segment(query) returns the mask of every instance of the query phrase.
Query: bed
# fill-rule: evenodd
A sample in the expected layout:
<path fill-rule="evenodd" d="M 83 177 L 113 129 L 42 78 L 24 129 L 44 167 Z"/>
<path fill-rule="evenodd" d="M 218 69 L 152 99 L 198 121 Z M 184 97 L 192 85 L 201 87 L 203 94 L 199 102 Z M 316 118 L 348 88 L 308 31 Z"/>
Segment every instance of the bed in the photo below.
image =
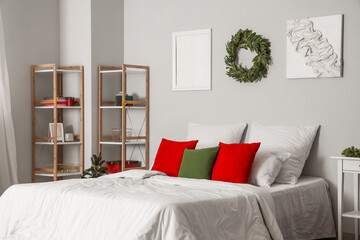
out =
<path fill-rule="evenodd" d="M 302 176 L 295 185 L 289 184 L 281 184 L 275 183 L 268 189 L 274 201 L 275 207 L 275 214 L 277 222 L 281 230 L 284 239 L 311 239 L 334 238 L 336 237 L 335 228 L 333 217 L 331 200 L 328 189 L 329 189 L 328 185 L 324 179 L 316 177 Z"/>
<path fill-rule="evenodd" d="M 77 179 L 48 183 L 22 184 L 13 186 L 6 191 L 0 199 L 0 239 L 166 239 L 305 239 L 334 237 L 335 235 L 330 201 L 326 182 L 318 178 L 302 178 L 297 185 L 276 185 L 269 189 L 257 187 L 249 184 L 238 184 L 216 181 L 169 177 L 156 173 L 145 172 L 143 176 L 134 175 L 124 179 L 115 174 L 99 179 Z M 311 201 L 312 193 L 316 192 L 317 200 Z"/>

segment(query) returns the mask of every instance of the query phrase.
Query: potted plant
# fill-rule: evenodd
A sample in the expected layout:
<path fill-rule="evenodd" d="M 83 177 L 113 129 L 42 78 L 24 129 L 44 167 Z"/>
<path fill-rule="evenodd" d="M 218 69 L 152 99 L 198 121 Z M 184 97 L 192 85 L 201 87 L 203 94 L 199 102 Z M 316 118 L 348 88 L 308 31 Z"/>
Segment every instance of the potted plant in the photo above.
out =
<path fill-rule="evenodd" d="M 359 158 L 360 156 L 360 149 L 354 147 L 354 146 L 350 146 L 352 147 L 349 147 L 345 149 L 342 151 L 342 155 L 348 157 L 352 157 Z"/>
<path fill-rule="evenodd" d="M 107 173 L 108 168 L 105 166 L 102 165 L 106 162 L 102 159 L 101 152 L 99 155 L 93 154 L 93 157 L 92 155 L 91 160 L 92 166 L 84 171 L 82 176 L 80 177 L 85 178 L 97 178 Z"/>

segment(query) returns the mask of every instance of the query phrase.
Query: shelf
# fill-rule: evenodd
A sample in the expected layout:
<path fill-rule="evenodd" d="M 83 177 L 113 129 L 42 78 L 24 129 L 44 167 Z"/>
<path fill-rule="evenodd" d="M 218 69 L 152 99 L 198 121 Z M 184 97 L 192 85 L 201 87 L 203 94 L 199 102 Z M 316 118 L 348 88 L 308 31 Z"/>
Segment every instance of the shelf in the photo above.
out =
<path fill-rule="evenodd" d="M 128 170 L 141 169 L 146 170 L 146 167 L 142 166 L 138 167 L 125 167 L 124 171 Z"/>
<path fill-rule="evenodd" d="M 139 69 L 133 68 L 135 69 L 126 69 L 126 73 L 145 73 L 146 71 L 146 69 Z M 122 68 L 121 70 L 103 70 L 99 72 L 101 73 L 121 73 L 123 72 Z"/>
<path fill-rule="evenodd" d="M 142 105 L 143 108 L 145 104 L 146 106 L 146 101 L 131 100 L 127 100 L 126 99 L 125 104 L 133 104 L 133 106 L 126 105 L 128 106 L 125 107 L 130 107 L 130 108 L 135 106 L 138 105 Z M 102 101 L 103 106 L 111 106 L 115 107 L 115 101 Z"/>
<path fill-rule="evenodd" d="M 145 140 L 132 140 L 131 141 L 127 141 L 126 140 L 125 145 L 143 145 L 145 144 Z M 101 141 L 100 144 L 105 145 L 122 145 L 122 142 L 108 141 Z"/>
<path fill-rule="evenodd" d="M 122 106 L 100 106 L 100 109 L 122 109 Z M 127 109 L 146 109 L 146 106 L 126 106 Z"/>
<path fill-rule="evenodd" d="M 76 176 L 79 175 L 79 176 L 81 175 L 80 171 L 73 171 L 75 172 L 63 173 L 57 173 L 57 177 Z M 54 174 L 52 173 L 46 172 L 36 171 L 35 174 L 36 176 L 53 177 L 54 177 Z"/>
<path fill-rule="evenodd" d="M 352 218 L 359 219 L 360 219 L 360 211 L 349 211 L 351 212 L 346 212 L 341 215 L 344 217 Z"/>
<path fill-rule="evenodd" d="M 69 142 L 59 142 L 58 140 L 57 145 L 79 145 L 83 143 L 79 141 Z M 53 142 L 43 141 L 36 141 L 35 144 L 38 145 L 54 145 L 54 143 Z"/>
<path fill-rule="evenodd" d="M 77 69 L 58 69 L 55 71 L 59 72 L 64 73 L 81 73 L 81 70 Z M 53 71 L 52 67 L 51 69 L 41 69 L 35 70 L 35 73 L 42 73 L 53 72 Z"/>
<path fill-rule="evenodd" d="M 331 159 L 340 160 L 355 160 L 360 161 L 360 158 L 352 157 L 338 156 L 331 156 Z"/>
<path fill-rule="evenodd" d="M 146 101 L 139 101 L 127 100 L 126 99 L 125 104 L 134 104 L 131 106 L 127 105 L 126 107 L 130 107 L 130 108 L 135 106 L 137 105 L 141 105 L 141 107 L 144 107 L 146 105 Z M 115 101 L 102 101 L 103 106 L 111 106 L 116 107 L 115 105 Z"/>
<path fill-rule="evenodd" d="M 35 100 L 34 103 L 36 106 L 41 106 L 52 107 L 54 106 L 46 106 L 46 104 L 53 103 L 53 101 L 52 99 L 49 103 L 49 100 Z M 78 100 L 74 101 L 75 106 L 70 106 L 73 107 L 81 107 L 80 102 L 81 101 Z M 61 107 L 69 107 L 67 106 L 58 106 L 58 108 Z"/>
<path fill-rule="evenodd" d="M 344 173 L 358 174 L 359 176 L 360 172 L 358 171 L 353 171 L 347 170 L 343 170 L 343 174 Z"/>
<path fill-rule="evenodd" d="M 80 109 L 83 107 L 79 106 L 57 106 L 58 109 Z M 54 109 L 54 106 L 35 106 L 35 109 Z"/>
<path fill-rule="evenodd" d="M 143 165 L 143 169 L 148 169 L 149 165 L 149 158 L 148 154 L 149 150 L 149 146 L 148 142 L 149 138 L 149 91 L 150 87 L 149 80 L 150 79 L 149 72 L 149 66 L 127 64 L 123 64 L 120 66 L 99 66 L 99 122 L 99 133 L 98 152 L 102 152 L 104 145 L 112 145 L 121 149 L 120 154 L 120 159 L 126 159 L 127 153 L 128 150 L 132 150 L 132 155 L 136 149 L 141 156 L 136 156 L 142 159 Z M 116 101 L 114 101 L 114 96 L 103 95 L 103 88 L 109 81 L 105 81 L 104 74 L 109 73 L 117 73 L 116 75 L 112 75 L 113 77 L 108 76 L 109 79 L 116 80 L 116 78 L 119 82 L 124 95 L 126 92 L 127 80 L 131 74 L 136 74 L 136 80 L 141 79 L 145 80 L 143 88 L 138 89 L 144 91 L 145 89 L 145 96 L 141 95 L 141 99 L 131 100 L 127 100 L 123 94 L 122 105 L 116 107 Z M 125 129 L 129 127 L 134 127 L 132 117 L 139 117 L 136 115 L 132 116 L 127 111 L 139 111 L 141 120 L 143 119 L 143 115 L 140 111 L 144 111 L 145 115 L 140 127 L 135 133 L 134 136 L 129 136 L 133 134 L 126 133 L 124 137 L 120 136 L 103 136 L 103 117 L 110 113 L 110 111 L 103 111 L 103 109 L 114 110 L 120 110 L 121 120 L 120 125 L 120 129 Z M 143 150 L 145 147 L 145 154 L 143 154 Z M 126 124 L 128 120 L 131 124 Z M 136 136 L 142 134 L 146 136 Z M 133 146 L 128 148 L 127 146 Z M 107 147 L 106 150 L 110 150 Z"/>
<path fill-rule="evenodd" d="M 60 177 L 81 175 L 84 165 L 84 66 L 59 66 L 54 63 L 50 64 L 44 64 L 32 65 L 31 70 L 31 81 L 32 129 L 32 182 L 36 182 L 36 176 L 40 176 L 51 177 L 55 182 Z M 71 122 L 74 123 L 75 121 L 79 123 L 79 135 L 74 135 L 74 142 L 69 142 L 57 141 L 55 137 L 43 136 L 36 136 L 37 120 L 37 114 L 40 114 L 40 109 L 47 109 L 47 112 L 54 112 L 50 122 L 55 123 L 61 123 L 63 120 L 64 109 L 70 109 L 75 110 L 80 117 L 74 117 Z M 37 78 L 40 77 L 40 73 L 47 73 L 42 76 L 47 78 L 52 83 L 52 87 L 48 89 L 48 96 L 51 98 L 46 98 L 42 100 L 37 100 L 40 96 L 36 96 L 36 85 L 42 83 L 37 83 Z M 48 166 L 36 167 L 36 152 L 44 148 L 38 146 L 45 146 L 53 149 L 51 156 L 48 162 L 53 163 L 52 166 Z M 77 86 L 79 91 L 74 100 L 74 106 L 64 106 L 56 99 L 63 96 L 64 87 L 69 88 Z M 79 149 L 79 156 L 72 160 L 78 164 L 75 166 L 63 164 L 63 158 L 68 155 L 63 153 L 66 151 L 72 151 Z M 73 81 L 63 80 L 66 78 L 65 73 L 70 73 L 79 80 L 78 85 L 74 85 Z M 63 172 L 54 172 L 54 166 Z M 73 147 L 62 147 L 64 146 L 75 146 Z M 38 155 L 42 154 L 41 150 Z"/>

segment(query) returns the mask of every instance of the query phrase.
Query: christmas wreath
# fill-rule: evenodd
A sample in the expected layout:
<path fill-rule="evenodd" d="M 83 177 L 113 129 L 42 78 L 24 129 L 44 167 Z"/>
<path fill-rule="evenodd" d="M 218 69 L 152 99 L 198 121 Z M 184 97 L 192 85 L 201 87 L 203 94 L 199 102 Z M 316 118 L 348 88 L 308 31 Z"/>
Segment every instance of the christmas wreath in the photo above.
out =
<path fill-rule="evenodd" d="M 256 82 L 267 76 L 268 71 L 268 67 L 271 62 L 271 52 L 270 47 L 271 45 L 269 40 L 263 37 L 248 29 L 244 30 L 240 29 L 236 34 L 232 36 L 230 41 L 226 45 L 226 50 L 228 54 L 225 58 L 226 67 L 228 76 L 233 78 L 240 82 Z M 237 65 L 237 58 L 238 52 L 240 48 L 252 51 L 258 54 L 252 59 L 253 65 L 250 69 L 243 67 L 242 64 Z"/>

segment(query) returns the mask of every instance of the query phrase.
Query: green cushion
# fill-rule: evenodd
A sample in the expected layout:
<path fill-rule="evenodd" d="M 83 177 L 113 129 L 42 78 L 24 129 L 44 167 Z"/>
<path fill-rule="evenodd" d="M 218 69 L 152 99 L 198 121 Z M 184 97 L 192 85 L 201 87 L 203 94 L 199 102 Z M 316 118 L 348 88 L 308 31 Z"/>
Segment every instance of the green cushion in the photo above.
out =
<path fill-rule="evenodd" d="M 214 147 L 210 148 L 198 149 L 191 150 L 193 149 L 185 149 L 182 160 L 181 166 L 179 172 L 178 177 L 194 178 L 199 179 L 210 179 L 211 177 L 212 169 L 216 159 L 218 151 L 219 151 L 219 147 Z"/>

